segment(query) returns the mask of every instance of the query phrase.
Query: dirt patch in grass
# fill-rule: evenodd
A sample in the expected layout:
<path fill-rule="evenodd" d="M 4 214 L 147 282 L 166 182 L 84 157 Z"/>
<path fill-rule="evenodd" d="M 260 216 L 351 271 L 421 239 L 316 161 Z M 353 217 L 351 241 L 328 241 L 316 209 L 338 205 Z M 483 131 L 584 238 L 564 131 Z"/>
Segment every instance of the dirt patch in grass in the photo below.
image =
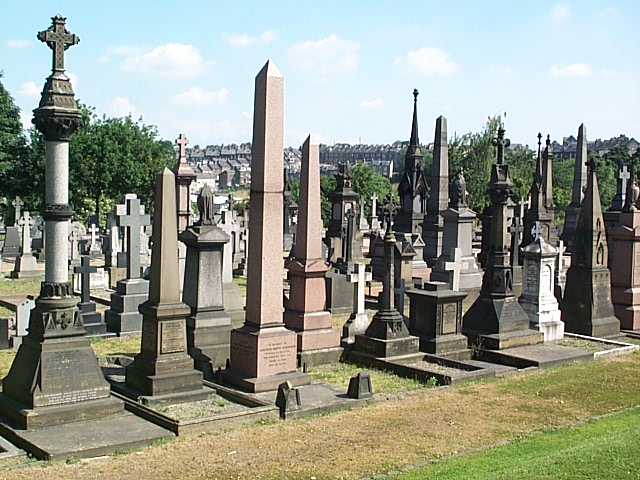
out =
<path fill-rule="evenodd" d="M 617 346 L 609 343 L 592 340 L 585 339 L 565 336 L 563 340 L 555 343 L 558 345 L 563 346 L 567 346 L 577 348 L 591 352 L 596 352 L 609 350 Z M 622 341 L 626 341 L 624 338 Z"/>
<path fill-rule="evenodd" d="M 354 410 L 298 420 L 241 428 L 225 432 L 202 434 L 102 460 L 5 471 L 3 477 L 34 480 L 56 478 L 118 478 L 193 479 L 197 478 L 244 479 L 358 478 L 481 446 L 514 439 L 537 430 L 553 428 L 638 404 L 640 396 L 640 354 L 628 355 L 575 364 L 492 381 L 486 381 L 441 389 L 430 389 Z"/>

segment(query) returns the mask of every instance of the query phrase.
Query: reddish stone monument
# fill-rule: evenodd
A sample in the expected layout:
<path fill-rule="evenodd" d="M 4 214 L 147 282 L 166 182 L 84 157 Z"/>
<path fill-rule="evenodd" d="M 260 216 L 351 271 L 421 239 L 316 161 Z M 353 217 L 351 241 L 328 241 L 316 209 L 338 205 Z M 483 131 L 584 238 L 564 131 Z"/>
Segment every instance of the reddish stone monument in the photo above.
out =
<path fill-rule="evenodd" d="M 273 61 L 269 60 L 256 77 L 252 153 L 252 175 L 250 196 L 251 214 L 249 221 L 251 237 L 248 248 L 247 294 L 246 317 L 244 327 L 231 331 L 230 368 L 225 371 L 225 380 L 249 392 L 273 390 L 287 380 L 294 386 L 310 383 L 310 377 L 296 371 L 297 361 L 297 333 L 285 328 L 283 321 L 282 251 L 283 235 L 283 152 L 284 80 Z"/>
<path fill-rule="evenodd" d="M 616 253 L 612 260 L 611 277 L 611 296 L 616 317 L 620 320 L 620 329 L 631 330 L 640 330 L 640 211 L 638 203 L 639 189 L 635 182 L 634 164 L 631 168 L 631 177 L 627 184 L 625 203 L 619 218 L 620 224 L 609 232 L 609 239 L 612 243 Z"/>
<path fill-rule="evenodd" d="M 319 145 L 312 142 L 311 135 L 303 143 L 298 221 L 296 240 L 293 252 L 293 260 L 287 264 L 291 279 L 290 296 L 284 318 L 286 327 L 297 332 L 297 346 L 299 365 L 308 365 L 328 363 L 339 360 L 342 352 L 340 346 L 340 334 L 331 328 L 332 322 L 331 313 L 326 310 L 325 274 L 328 268 L 323 259 L 321 242 L 322 234 L 319 157 Z"/>

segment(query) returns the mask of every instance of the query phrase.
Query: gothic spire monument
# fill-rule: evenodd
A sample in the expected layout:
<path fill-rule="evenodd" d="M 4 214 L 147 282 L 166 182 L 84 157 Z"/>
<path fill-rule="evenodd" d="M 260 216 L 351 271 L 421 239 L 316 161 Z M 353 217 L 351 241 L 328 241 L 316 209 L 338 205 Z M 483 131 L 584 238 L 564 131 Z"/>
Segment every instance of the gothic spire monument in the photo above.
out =
<path fill-rule="evenodd" d="M 38 34 L 37 38 L 54 50 L 52 72 L 46 81 L 38 108 L 34 110 L 33 123 L 44 136 L 46 157 L 44 210 L 45 232 L 47 243 L 44 281 L 30 315 L 28 335 L 24 337 L 8 374 L 3 380 L 3 390 L 0 400 L 0 413 L 22 429 L 26 430 L 125 414 L 123 403 L 110 396 L 110 387 L 103 375 L 83 325 L 82 315 L 78 308 L 68 276 L 68 223 L 72 215 L 68 190 L 70 137 L 81 124 L 81 111 L 77 108 L 70 79 L 64 75 L 64 51 L 79 43 L 80 39 L 66 29 L 64 17 L 58 15 L 52 18 L 52 26 Z"/>
<path fill-rule="evenodd" d="M 620 330 L 620 322 L 615 316 L 611 296 L 610 271 L 607 266 L 608 248 L 596 174 L 597 162 L 592 158 L 585 163 L 588 169 L 587 184 L 574 235 L 571 265 L 567 272 L 564 296 L 560 306 L 566 331 L 596 337 L 606 337 L 618 334 Z"/>
<path fill-rule="evenodd" d="M 393 230 L 399 233 L 419 233 L 426 209 L 428 193 L 428 188 L 422 168 L 423 153 L 419 143 L 418 132 L 417 105 L 418 89 L 413 90 L 414 102 L 413 119 L 410 139 L 405 158 L 405 167 L 403 176 L 398 186 L 398 190 L 400 201 L 400 207 L 393 226 Z"/>
<path fill-rule="evenodd" d="M 568 252 L 573 252 L 573 239 L 575 232 L 587 182 L 587 169 L 586 164 L 587 160 L 587 147 L 586 126 L 581 124 L 578 131 L 577 145 L 572 192 L 572 199 L 566 210 L 563 230 L 561 238 L 565 243 Z"/>
<path fill-rule="evenodd" d="M 509 236 L 507 225 L 507 210 L 509 201 L 513 194 L 513 183 L 510 177 L 508 164 L 504 163 L 504 151 L 510 144 L 510 140 L 504 138 L 505 131 L 501 126 L 493 143 L 497 148 L 497 162 L 492 166 L 491 177 L 488 186 L 492 209 L 491 235 L 486 268 L 483 279 L 480 295 L 464 315 L 462 331 L 472 342 L 476 341 L 481 342 L 484 348 L 495 350 L 512 347 L 542 343 L 543 334 L 529 328 L 530 320 L 514 296 L 512 267 L 510 263 Z"/>

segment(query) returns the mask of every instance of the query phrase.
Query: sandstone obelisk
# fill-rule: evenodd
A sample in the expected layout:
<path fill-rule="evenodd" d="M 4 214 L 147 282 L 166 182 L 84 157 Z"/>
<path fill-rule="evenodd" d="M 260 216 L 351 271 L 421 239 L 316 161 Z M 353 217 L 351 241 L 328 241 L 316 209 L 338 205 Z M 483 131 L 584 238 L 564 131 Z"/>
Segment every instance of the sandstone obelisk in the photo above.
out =
<path fill-rule="evenodd" d="M 285 326 L 297 332 L 297 347 L 300 366 L 328 363 L 339 360 L 342 350 L 340 346 L 340 334 L 331 328 L 332 322 L 331 313 L 326 310 L 325 274 L 328 268 L 323 259 L 321 242 L 322 228 L 320 186 L 319 145 L 313 142 L 310 135 L 302 145 L 302 156 L 298 221 L 296 239 L 292 261 L 287 264 L 291 281 L 289 301 L 284 316 Z"/>
<path fill-rule="evenodd" d="M 272 60 L 268 61 L 255 78 L 255 90 L 252 151 L 252 175 L 250 195 L 251 214 L 249 218 L 251 237 L 248 248 L 247 297 L 245 325 L 231 332 L 230 368 L 225 371 L 225 379 L 243 389 L 252 392 L 276 389 L 281 382 L 290 381 L 294 386 L 310 383 L 309 377 L 296 371 L 297 354 L 296 343 L 296 333 L 285 328 L 283 320 L 282 250 L 283 240 L 283 174 L 284 92 L 284 79 Z"/>

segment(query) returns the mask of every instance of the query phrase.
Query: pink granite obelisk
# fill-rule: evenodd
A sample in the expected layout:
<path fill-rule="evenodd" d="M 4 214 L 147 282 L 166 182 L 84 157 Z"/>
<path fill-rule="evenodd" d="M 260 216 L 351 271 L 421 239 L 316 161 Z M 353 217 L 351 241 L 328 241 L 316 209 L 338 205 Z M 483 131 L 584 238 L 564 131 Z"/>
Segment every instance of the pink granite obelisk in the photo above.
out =
<path fill-rule="evenodd" d="M 340 334 L 331 328 L 332 322 L 331 313 L 326 310 L 325 274 L 328 268 L 323 259 L 321 242 L 322 232 L 319 156 L 319 145 L 313 142 L 310 135 L 302 145 L 302 155 L 298 220 L 295 245 L 293 252 L 293 260 L 285 267 L 289 270 L 291 283 L 289 301 L 283 317 L 286 327 L 297 332 L 297 346 L 299 365 L 315 365 L 338 361 L 342 352 L 340 346 Z"/>
<path fill-rule="evenodd" d="M 283 163 L 284 79 L 272 60 L 268 60 L 255 79 L 254 117 L 252 151 L 252 175 L 250 196 L 251 214 L 249 220 L 250 241 L 248 247 L 247 297 L 245 325 L 231 332 L 230 368 L 225 371 L 225 380 L 247 391 L 256 392 L 276 389 L 281 382 L 290 381 L 294 386 L 310 383 L 310 379 L 307 375 L 296 372 L 297 360 L 296 333 L 285 328 L 283 321 L 282 249 L 283 239 Z"/>

